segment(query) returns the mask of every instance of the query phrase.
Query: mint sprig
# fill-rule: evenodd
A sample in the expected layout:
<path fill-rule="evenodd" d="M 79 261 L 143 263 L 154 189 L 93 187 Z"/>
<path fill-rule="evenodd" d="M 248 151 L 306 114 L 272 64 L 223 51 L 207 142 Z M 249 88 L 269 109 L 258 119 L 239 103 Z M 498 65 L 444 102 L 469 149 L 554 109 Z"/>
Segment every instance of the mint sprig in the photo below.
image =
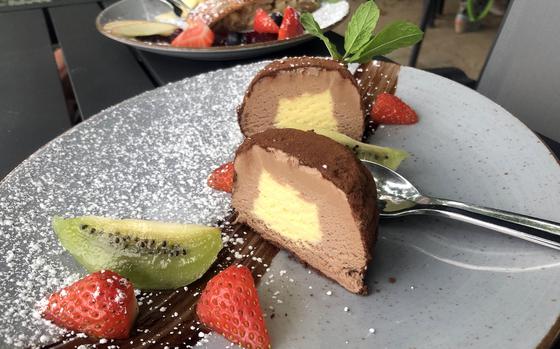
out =
<path fill-rule="evenodd" d="M 311 14 L 307 13 L 303 13 L 300 19 L 302 24 L 309 34 L 317 37 L 323 41 L 332 57 L 337 60 L 342 59 L 342 56 L 338 51 L 336 47 L 323 33 L 320 27 Z"/>
<path fill-rule="evenodd" d="M 414 24 L 406 21 L 395 21 L 384 28 L 375 35 L 374 30 L 377 24 L 380 13 L 379 9 L 373 0 L 369 0 L 358 7 L 349 23 L 345 34 L 344 47 L 345 51 L 344 56 L 340 54 L 333 43 L 325 36 L 311 14 L 305 12 L 301 17 L 302 24 L 309 34 L 313 35 L 319 38 L 324 42 L 333 58 L 348 63 L 356 62 L 361 63 L 371 60 L 374 56 L 381 55 L 385 55 L 399 48 L 410 46 L 415 44 L 421 40 L 423 36 L 423 32 Z"/>
<path fill-rule="evenodd" d="M 358 8 L 348 24 L 345 34 L 344 48 L 346 52 L 343 58 L 347 58 L 351 54 L 361 49 L 364 45 L 370 41 L 374 29 L 378 21 L 380 13 L 379 9 L 374 1 L 367 1 Z"/>

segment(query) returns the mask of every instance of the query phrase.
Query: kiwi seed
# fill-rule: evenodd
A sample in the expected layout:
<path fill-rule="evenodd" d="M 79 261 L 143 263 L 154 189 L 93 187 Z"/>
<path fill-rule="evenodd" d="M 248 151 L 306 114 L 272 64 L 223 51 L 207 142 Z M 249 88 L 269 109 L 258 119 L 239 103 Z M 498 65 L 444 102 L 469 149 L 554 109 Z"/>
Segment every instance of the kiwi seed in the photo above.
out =
<path fill-rule="evenodd" d="M 168 255 L 171 257 L 182 255 L 187 255 L 187 249 L 183 248 L 179 245 L 172 244 L 170 245 L 167 240 L 163 240 L 158 246 L 155 239 L 140 239 L 137 237 L 132 238 L 119 232 L 111 232 L 107 233 L 101 230 L 97 230 L 89 225 L 84 224 L 79 226 L 81 230 L 85 230 L 92 234 L 106 235 L 112 245 L 116 245 L 123 249 L 130 247 L 129 243 L 133 241 L 133 246 L 135 246 L 137 250 L 147 250 L 146 252 L 151 255 L 158 254 Z"/>

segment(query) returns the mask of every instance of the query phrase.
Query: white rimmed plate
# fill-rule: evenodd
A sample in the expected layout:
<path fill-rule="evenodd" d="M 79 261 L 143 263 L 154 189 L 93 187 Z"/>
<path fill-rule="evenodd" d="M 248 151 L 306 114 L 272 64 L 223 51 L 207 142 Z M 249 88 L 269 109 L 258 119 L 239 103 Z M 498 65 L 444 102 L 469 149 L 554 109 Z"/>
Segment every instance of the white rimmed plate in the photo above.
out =
<path fill-rule="evenodd" d="M 247 58 L 266 54 L 278 51 L 298 45 L 312 39 L 312 35 L 306 34 L 286 40 L 278 40 L 259 43 L 230 46 L 224 46 L 205 48 L 179 48 L 166 44 L 158 44 L 116 35 L 104 29 L 105 24 L 118 20 L 155 20 L 155 16 L 172 11 L 170 6 L 160 0 L 123 0 L 108 7 L 99 14 L 96 20 L 97 29 L 104 35 L 111 39 L 139 49 L 161 54 L 200 60 L 223 60 Z M 320 27 L 325 31 L 333 27 L 344 19 L 349 11 L 349 3 L 345 0 L 340 0 L 336 2 L 323 1 L 320 8 L 312 13 Z"/>
<path fill-rule="evenodd" d="M 206 73 L 143 94 L 104 111 L 56 139 L 27 160 L 0 183 L 0 288 L 4 300 L 0 304 L 0 347 L 45 343 L 58 331 L 43 324 L 33 309 L 36 301 L 84 272 L 58 244 L 48 222 L 54 214 L 89 214 L 208 223 L 227 214 L 230 196 L 206 188 L 206 176 L 211 169 L 230 159 L 241 138 L 234 113 L 249 82 L 262 63 Z M 275 348 L 466 348 L 521 348 L 548 347 L 559 326 L 555 323 L 560 312 L 560 253 L 462 223 L 426 217 L 409 218 L 382 222 L 368 281 L 372 293 L 366 297 L 353 295 L 281 253 L 273 260 L 269 270 L 259 288 L 263 308 L 270 316 L 272 306 L 277 317 L 266 320 Z M 413 126 L 383 126 L 372 139 L 375 143 L 408 149 L 413 154 L 399 170 L 427 194 L 457 199 L 559 221 L 560 166 L 540 140 L 512 115 L 476 92 L 443 78 L 413 68 L 401 68 L 396 92 L 419 113 L 420 122 Z M 229 344 L 222 338 L 211 334 L 205 346 L 219 349 Z"/>

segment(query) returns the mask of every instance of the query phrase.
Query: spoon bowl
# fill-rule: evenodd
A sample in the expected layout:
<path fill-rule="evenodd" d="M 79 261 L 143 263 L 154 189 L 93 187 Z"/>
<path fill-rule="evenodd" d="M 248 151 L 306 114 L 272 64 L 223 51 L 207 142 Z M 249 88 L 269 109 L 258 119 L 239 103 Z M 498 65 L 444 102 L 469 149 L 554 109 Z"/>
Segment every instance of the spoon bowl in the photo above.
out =
<path fill-rule="evenodd" d="M 362 160 L 363 165 L 371 172 L 376 183 L 380 216 L 385 218 L 424 214 L 441 216 L 473 224 L 497 231 L 507 235 L 533 242 L 545 246 L 560 250 L 560 227 L 559 223 L 510 212 L 449 200 L 430 197 L 424 195 L 408 180 L 396 172 L 382 165 L 373 162 Z"/>
<path fill-rule="evenodd" d="M 417 188 L 404 177 L 392 170 L 382 165 L 370 161 L 362 160 L 362 162 L 372 174 L 376 182 L 379 208 L 382 215 L 391 215 L 395 216 L 409 209 L 415 205 L 415 201 L 419 200 L 422 196 Z"/>

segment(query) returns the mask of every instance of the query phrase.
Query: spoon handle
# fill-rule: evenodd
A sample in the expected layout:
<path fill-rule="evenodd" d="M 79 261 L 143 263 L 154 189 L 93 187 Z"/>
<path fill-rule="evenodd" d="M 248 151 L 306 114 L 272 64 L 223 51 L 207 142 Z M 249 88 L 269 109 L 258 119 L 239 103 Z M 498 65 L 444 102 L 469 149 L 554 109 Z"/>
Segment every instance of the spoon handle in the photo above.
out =
<path fill-rule="evenodd" d="M 470 223 L 494 230 L 511 236 L 556 249 L 560 250 L 560 224 L 555 222 L 545 220 L 528 216 L 500 210 L 454 201 L 442 199 L 422 197 L 422 198 L 415 209 L 424 213 L 442 216 Z"/>
<path fill-rule="evenodd" d="M 173 12 L 179 17 L 181 17 L 184 11 L 186 6 L 179 0 L 164 0 L 164 2 L 168 3 L 173 8 Z"/>

